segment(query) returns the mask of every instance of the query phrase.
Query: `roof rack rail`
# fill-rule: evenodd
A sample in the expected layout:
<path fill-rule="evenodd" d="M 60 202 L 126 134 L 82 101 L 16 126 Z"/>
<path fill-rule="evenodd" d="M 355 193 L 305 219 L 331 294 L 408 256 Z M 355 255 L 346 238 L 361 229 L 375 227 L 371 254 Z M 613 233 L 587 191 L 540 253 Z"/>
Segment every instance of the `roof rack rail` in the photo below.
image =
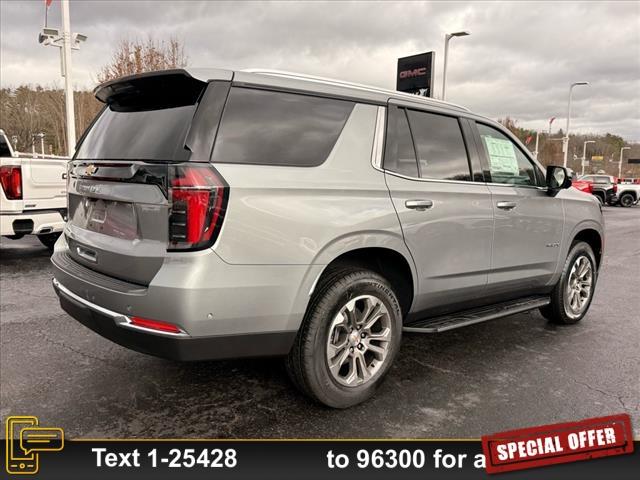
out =
<path fill-rule="evenodd" d="M 422 97 L 407 93 L 356 83 L 329 78 L 279 70 L 267 69 L 252 68 L 242 70 L 243 72 L 259 74 L 276 76 L 313 82 L 337 86 L 341 86 L 366 91 L 387 94 L 397 96 L 413 100 L 417 100 L 436 105 L 441 105 L 456 108 L 465 111 L 470 111 L 466 107 L 452 103 L 428 97 Z"/>

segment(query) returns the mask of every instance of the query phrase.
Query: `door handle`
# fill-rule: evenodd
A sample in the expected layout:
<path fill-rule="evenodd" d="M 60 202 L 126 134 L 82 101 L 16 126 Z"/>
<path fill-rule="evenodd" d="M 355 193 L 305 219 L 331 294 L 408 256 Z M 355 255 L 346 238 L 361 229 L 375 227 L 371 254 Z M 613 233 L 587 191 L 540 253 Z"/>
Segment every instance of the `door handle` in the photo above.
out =
<path fill-rule="evenodd" d="M 405 203 L 406 208 L 410 209 L 414 209 L 419 211 L 423 211 L 432 207 L 433 207 L 433 202 L 430 200 L 407 200 Z"/>
<path fill-rule="evenodd" d="M 500 201 L 498 202 L 497 203 L 497 208 L 508 210 L 514 209 L 517 205 L 517 203 L 516 202 L 504 201 Z"/>

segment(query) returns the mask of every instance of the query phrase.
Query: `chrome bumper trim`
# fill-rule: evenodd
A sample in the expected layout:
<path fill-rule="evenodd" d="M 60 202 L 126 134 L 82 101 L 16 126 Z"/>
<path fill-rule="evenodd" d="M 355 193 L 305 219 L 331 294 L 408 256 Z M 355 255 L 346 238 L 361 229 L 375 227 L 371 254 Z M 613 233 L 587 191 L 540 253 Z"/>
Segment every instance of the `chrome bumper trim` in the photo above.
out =
<path fill-rule="evenodd" d="M 117 326 L 152 334 L 170 337 L 180 337 L 184 338 L 191 337 L 179 325 L 180 333 L 166 332 L 151 329 L 132 324 L 131 317 L 110 310 L 95 304 L 83 298 L 72 292 L 58 281 L 57 279 L 53 278 L 52 281 L 54 289 L 58 290 L 77 302 L 80 303 L 88 308 L 112 319 Z"/>

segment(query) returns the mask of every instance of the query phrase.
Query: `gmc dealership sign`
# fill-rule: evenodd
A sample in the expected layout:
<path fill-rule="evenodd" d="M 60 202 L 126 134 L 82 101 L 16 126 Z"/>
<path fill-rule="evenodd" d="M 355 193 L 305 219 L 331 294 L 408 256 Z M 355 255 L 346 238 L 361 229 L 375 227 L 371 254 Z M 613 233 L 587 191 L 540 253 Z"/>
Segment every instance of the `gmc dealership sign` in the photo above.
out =
<path fill-rule="evenodd" d="M 418 93 L 422 90 L 425 90 L 424 95 L 429 97 L 433 96 L 433 84 L 435 52 L 428 52 L 398 59 L 397 80 L 397 85 L 396 90 L 411 93 Z"/>

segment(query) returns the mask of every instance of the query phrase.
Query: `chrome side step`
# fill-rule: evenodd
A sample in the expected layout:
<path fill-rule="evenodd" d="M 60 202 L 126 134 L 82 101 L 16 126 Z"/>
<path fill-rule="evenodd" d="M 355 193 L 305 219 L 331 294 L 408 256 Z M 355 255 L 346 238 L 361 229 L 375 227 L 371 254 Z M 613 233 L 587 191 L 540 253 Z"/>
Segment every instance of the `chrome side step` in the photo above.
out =
<path fill-rule="evenodd" d="M 438 333 L 512 315 L 545 306 L 551 302 L 549 296 L 532 296 L 515 300 L 441 316 L 419 320 L 403 326 L 403 332 L 428 333 Z"/>

